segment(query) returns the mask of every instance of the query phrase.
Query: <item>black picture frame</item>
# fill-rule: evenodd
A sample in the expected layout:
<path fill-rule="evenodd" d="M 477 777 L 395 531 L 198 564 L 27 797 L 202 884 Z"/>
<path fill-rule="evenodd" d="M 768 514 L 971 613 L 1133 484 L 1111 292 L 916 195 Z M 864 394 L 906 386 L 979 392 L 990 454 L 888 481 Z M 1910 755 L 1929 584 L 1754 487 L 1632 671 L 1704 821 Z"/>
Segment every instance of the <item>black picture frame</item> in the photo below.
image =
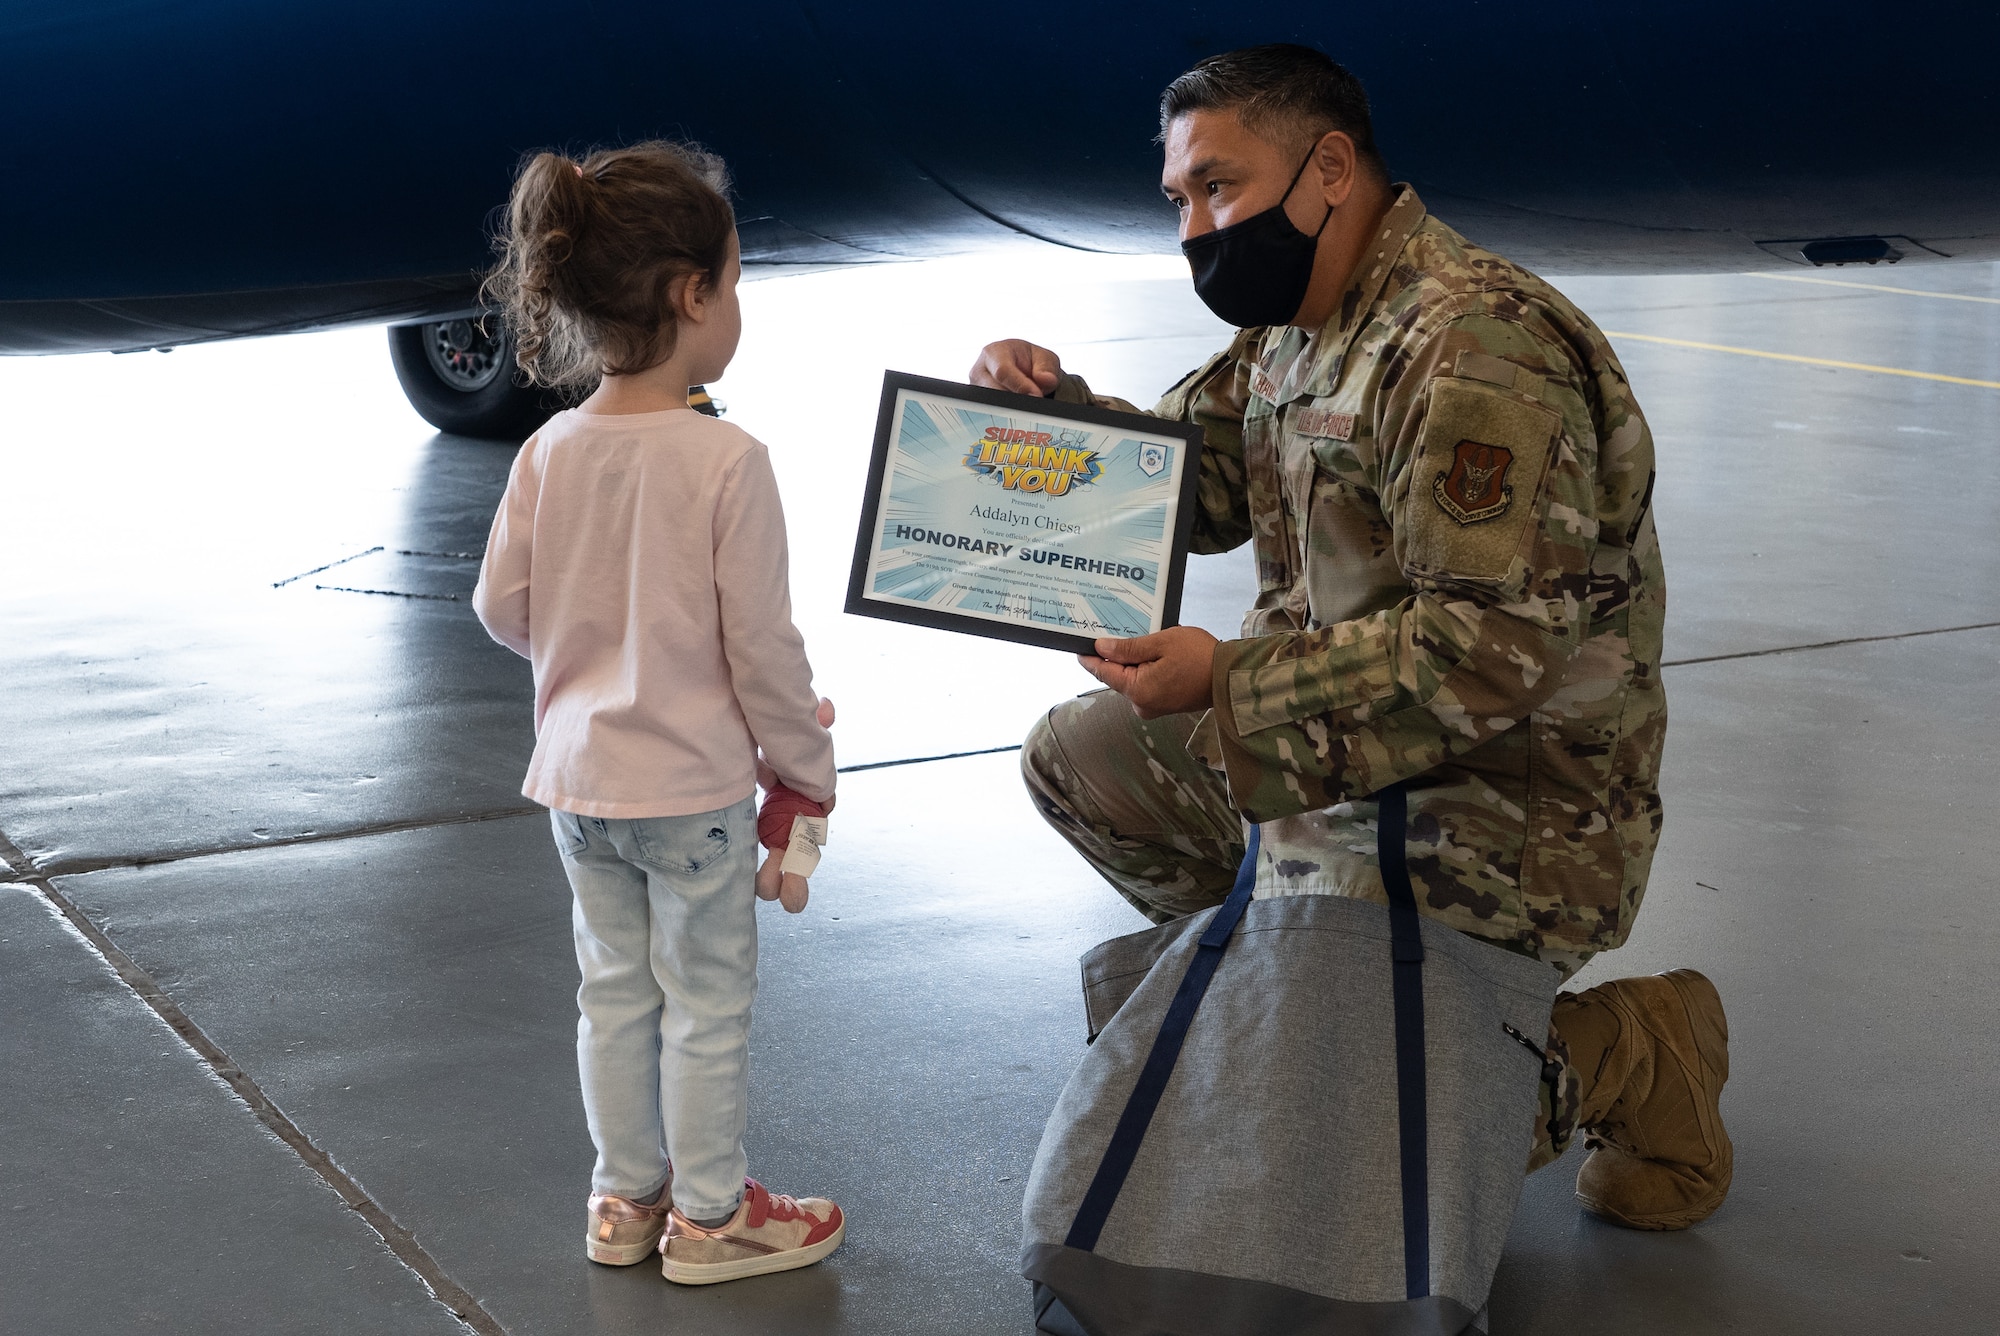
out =
<path fill-rule="evenodd" d="M 901 391 L 968 401 L 1053 422 L 1071 421 L 1100 428 L 1126 428 L 1141 436 L 1176 438 L 1185 443 L 1167 558 L 1162 564 L 1161 629 L 1179 625 L 1187 554 L 1196 503 L 1203 433 L 1199 425 L 1104 408 L 1093 404 L 1079 405 L 892 371 L 885 372 L 875 433 L 844 610 L 851 614 L 1083 654 L 1095 653 L 1094 639 L 1074 633 L 995 621 L 938 608 L 912 606 L 867 598 L 865 588 L 887 473 L 889 446 L 896 432 L 895 407 Z"/>

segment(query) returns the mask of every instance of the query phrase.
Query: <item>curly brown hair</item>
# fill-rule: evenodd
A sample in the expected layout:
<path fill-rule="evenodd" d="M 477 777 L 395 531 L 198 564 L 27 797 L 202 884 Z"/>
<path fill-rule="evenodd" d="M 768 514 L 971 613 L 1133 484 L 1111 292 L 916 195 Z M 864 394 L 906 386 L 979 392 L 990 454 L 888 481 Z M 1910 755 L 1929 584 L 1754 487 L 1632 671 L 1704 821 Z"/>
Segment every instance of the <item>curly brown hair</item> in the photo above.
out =
<path fill-rule="evenodd" d="M 735 225 L 726 169 L 721 159 L 692 144 L 660 140 L 592 152 L 580 161 L 549 151 L 526 158 L 514 182 L 504 231 L 495 243 L 502 257 L 485 279 L 481 296 L 502 309 L 515 341 L 517 363 L 532 383 L 552 387 L 584 387 L 603 375 L 627 375 L 646 370 L 671 357 L 679 332 L 669 287 L 686 274 L 711 287 L 722 282 Z"/>

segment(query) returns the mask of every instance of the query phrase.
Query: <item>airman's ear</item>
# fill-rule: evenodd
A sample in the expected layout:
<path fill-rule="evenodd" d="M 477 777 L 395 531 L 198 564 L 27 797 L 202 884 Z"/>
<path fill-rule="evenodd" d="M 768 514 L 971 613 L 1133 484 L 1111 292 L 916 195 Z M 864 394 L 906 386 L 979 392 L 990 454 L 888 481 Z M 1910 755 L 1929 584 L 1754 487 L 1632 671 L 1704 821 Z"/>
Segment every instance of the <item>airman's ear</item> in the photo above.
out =
<path fill-rule="evenodd" d="M 1354 141 L 1345 131 L 1329 131 L 1320 138 L 1314 150 L 1314 158 L 1321 178 L 1324 202 L 1331 207 L 1340 207 L 1351 194 L 1357 182 L 1361 167 Z"/>

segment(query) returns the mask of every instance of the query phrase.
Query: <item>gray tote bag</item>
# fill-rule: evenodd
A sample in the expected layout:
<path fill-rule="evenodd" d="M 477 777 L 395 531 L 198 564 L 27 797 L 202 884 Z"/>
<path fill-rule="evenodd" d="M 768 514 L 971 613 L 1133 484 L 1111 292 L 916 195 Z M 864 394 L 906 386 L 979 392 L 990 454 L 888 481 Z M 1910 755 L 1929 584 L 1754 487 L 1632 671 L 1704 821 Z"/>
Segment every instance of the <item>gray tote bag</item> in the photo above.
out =
<path fill-rule="evenodd" d="M 1390 906 L 1326 894 L 1252 899 L 1257 830 L 1230 898 L 1218 909 L 1100 945 L 1083 959 L 1092 1044 L 1053 1109 L 1026 1186 L 1022 1271 L 1034 1285 L 1037 1331 L 1054 1336 L 1440 1336 L 1485 1330 L 1484 1308 L 1530 1155 L 1556 970 L 1418 917 L 1405 865 L 1406 795 L 1399 785 L 1380 792 L 1379 858 Z"/>

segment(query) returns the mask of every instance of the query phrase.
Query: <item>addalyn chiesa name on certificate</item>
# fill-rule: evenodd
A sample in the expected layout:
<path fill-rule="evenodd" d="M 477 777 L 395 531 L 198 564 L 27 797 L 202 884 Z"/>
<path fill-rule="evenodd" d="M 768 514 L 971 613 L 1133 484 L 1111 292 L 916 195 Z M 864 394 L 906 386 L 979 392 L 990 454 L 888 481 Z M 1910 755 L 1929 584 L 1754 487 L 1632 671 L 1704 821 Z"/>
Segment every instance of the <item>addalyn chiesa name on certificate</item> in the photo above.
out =
<path fill-rule="evenodd" d="M 1159 628 L 1164 595 L 1162 565 L 1170 557 L 1170 522 L 1179 488 L 1180 439 L 1148 439 L 1123 428 L 1101 429 L 1072 421 L 1044 422 L 978 404 L 905 389 L 900 392 L 866 584 L 868 598 L 1089 637 L 1140 635 Z"/>

